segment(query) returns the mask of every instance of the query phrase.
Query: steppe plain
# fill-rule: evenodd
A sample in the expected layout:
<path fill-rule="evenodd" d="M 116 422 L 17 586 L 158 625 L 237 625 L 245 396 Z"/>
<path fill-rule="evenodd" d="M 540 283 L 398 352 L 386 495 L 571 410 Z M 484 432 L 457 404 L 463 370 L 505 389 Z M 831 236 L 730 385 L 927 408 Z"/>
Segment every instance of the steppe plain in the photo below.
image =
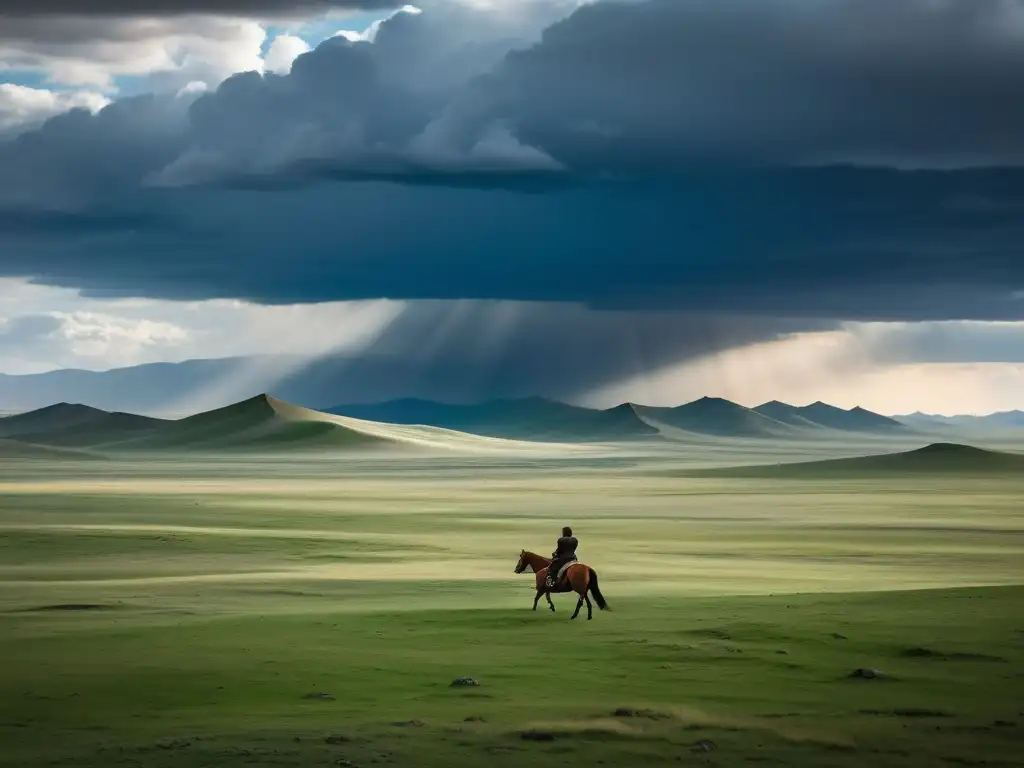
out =
<path fill-rule="evenodd" d="M 249 451 L 100 451 L 6 444 L 0 460 L 0 765 L 149 766 L 348 765 L 440 766 L 709 765 L 893 766 L 1024 765 L 1024 472 L 960 447 L 941 447 L 921 464 L 779 466 L 798 462 L 912 451 L 930 442 L 919 435 L 810 440 L 730 437 L 590 444 L 486 442 L 438 431 L 399 450 L 296 450 L 277 444 Z M 522 548 L 547 554 L 566 523 L 580 536 L 580 557 L 597 571 L 611 610 L 569 621 L 575 599 L 556 597 L 557 612 L 532 611 L 533 577 L 512 572 Z M 1014 457 L 1024 445 L 1005 435 L 983 446 Z"/>

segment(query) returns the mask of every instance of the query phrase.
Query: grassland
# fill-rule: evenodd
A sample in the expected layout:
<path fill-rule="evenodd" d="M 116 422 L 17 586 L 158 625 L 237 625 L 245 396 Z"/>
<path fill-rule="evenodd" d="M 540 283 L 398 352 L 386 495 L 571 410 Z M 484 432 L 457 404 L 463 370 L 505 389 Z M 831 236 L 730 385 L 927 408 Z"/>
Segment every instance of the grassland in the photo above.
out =
<path fill-rule="evenodd" d="M 1024 548 L 1024 480 L 1015 474 L 812 477 L 672 477 L 668 466 L 705 464 L 707 455 L 641 457 L 619 454 L 568 457 L 220 458 L 7 462 L 0 470 L 0 744 L 0 765 L 154 766 L 341 765 L 445 766 L 710 765 L 904 766 L 1024 764 Z M 520 548 L 548 551 L 561 524 L 571 523 L 582 540 L 581 556 L 598 571 L 612 611 L 570 623 L 571 599 L 561 598 L 558 613 L 531 612 L 531 578 L 511 573 Z M 850 678 L 856 668 L 877 669 L 885 679 Z M 764 464 L 766 456 L 736 451 L 735 461 Z M 449 687 L 465 675 L 480 686 Z"/>

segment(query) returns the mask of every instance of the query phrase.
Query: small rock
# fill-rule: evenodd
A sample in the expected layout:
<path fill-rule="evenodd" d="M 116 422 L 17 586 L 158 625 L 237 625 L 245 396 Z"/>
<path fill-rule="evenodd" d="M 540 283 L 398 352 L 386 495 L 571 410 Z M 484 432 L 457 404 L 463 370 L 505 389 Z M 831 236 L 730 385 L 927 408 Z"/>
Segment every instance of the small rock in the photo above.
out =
<path fill-rule="evenodd" d="M 898 717 L 913 718 L 946 718 L 954 716 L 949 713 L 942 710 L 936 710 L 924 708 L 900 708 L 892 710 L 892 713 Z"/>
<path fill-rule="evenodd" d="M 418 720 L 412 719 L 414 720 L 393 722 L 392 725 L 400 727 L 423 727 L 424 723 Z"/>
<path fill-rule="evenodd" d="M 715 750 L 718 746 L 713 741 L 705 739 L 696 742 L 692 745 L 691 750 L 693 752 L 710 752 Z"/>
<path fill-rule="evenodd" d="M 941 655 L 930 649 L 922 647 L 912 647 L 904 649 L 900 655 L 909 658 L 933 658 Z"/>
<path fill-rule="evenodd" d="M 859 679 L 886 679 L 887 676 L 879 670 L 871 668 L 859 668 L 850 673 L 849 677 Z"/>
<path fill-rule="evenodd" d="M 482 723 L 487 721 L 481 716 L 477 716 L 473 716 L 465 717 L 464 722 L 468 723 L 475 722 Z"/>
<path fill-rule="evenodd" d="M 521 732 L 520 736 L 522 740 L 547 742 L 554 741 L 555 737 L 553 733 L 533 730 Z"/>
<path fill-rule="evenodd" d="M 628 718 L 645 718 L 653 720 L 661 720 L 668 719 L 671 717 L 664 713 L 649 709 L 641 709 L 639 710 L 626 707 L 617 708 L 613 713 L 613 717 Z"/>
<path fill-rule="evenodd" d="M 837 633 L 831 633 L 830 636 L 832 639 L 839 640 L 846 640 L 849 639 L 845 636 L 841 634 Z"/>
<path fill-rule="evenodd" d="M 455 679 L 450 685 L 450 687 L 471 687 L 480 686 L 479 682 L 472 678 L 466 677 Z"/>
<path fill-rule="evenodd" d="M 155 745 L 161 749 L 169 750 L 185 748 L 191 746 L 193 740 L 188 738 L 172 738 L 160 740 Z"/>
<path fill-rule="evenodd" d="M 781 649 L 775 651 L 775 654 L 780 655 L 788 655 L 788 651 Z"/>
<path fill-rule="evenodd" d="M 317 700 L 334 701 L 335 697 L 328 693 L 318 692 L 314 692 L 305 694 L 302 698 L 306 700 Z"/>
<path fill-rule="evenodd" d="M 343 735 L 337 734 L 333 734 L 328 736 L 324 739 L 325 743 L 335 745 L 342 744 L 350 742 L 349 738 Z"/>

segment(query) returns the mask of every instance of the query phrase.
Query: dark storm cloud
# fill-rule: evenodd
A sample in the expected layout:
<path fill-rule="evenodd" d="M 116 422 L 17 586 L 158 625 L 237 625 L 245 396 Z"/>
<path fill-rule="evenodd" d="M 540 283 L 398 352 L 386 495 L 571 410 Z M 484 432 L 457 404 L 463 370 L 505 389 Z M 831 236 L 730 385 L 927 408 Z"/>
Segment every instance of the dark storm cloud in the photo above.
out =
<path fill-rule="evenodd" d="M 342 298 L 476 298 L 575 301 L 611 308 L 658 308 L 852 319 L 1010 319 L 1024 317 L 1024 302 L 1010 294 L 1024 287 L 1019 245 L 1024 238 L 1024 172 L 916 172 L 821 169 L 700 176 L 652 185 L 595 184 L 534 194 L 517 191 L 414 186 L 379 182 L 319 185 L 276 193 L 202 188 L 156 190 L 164 228 L 79 235 L 59 243 L 3 250 L 0 266 L 9 275 L 31 274 L 43 282 L 84 288 L 89 292 L 188 298 L 231 296 L 267 302 L 321 301 Z"/>
<path fill-rule="evenodd" d="M 1024 106 L 1018 96 L 1024 81 L 1024 4 L 1015 0 L 905 0 L 889 3 L 846 0 L 752 2 L 748 0 L 652 0 L 641 3 L 596 3 L 547 28 L 540 44 L 512 55 L 479 90 L 516 124 L 519 136 L 572 166 L 618 170 L 726 162 L 790 163 L 838 160 L 937 165 L 1024 159 Z"/>
<path fill-rule="evenodd" d="M 110 220 L 119 207 L 136 223 L 51 244 L 28 243 L 23 225 L 17 249 L 0 246 L 0 272 L 101 292 L 174 297 L 233 296 L 273 302 L 366 298 L 466 298 L 574 301 L 605 307 L 648 307 L 866 319 L 1024 317 L 1024 302 L 1011 296 L 1023 288 L 1024 170 L 935 170 L 979 162 L 1013 165 L 1024 153 L 1024 3 L 987 1 L 886 3 L 708 0 L 651 0 L 643 3 L 596 3 L 551 26 L 535 46 L 507 39 L 466 11 L 399 15 L 383 25 L 374 44 L 332 40 L 298 59 L 289 76 L 238 75 L 189 106 L 183 99 L 153 100 L 165 112 L 150 120 L 145 101 L 60 118 L 0 149 L 0 209 L 60 211 Z M 806 167 L 816 160 L 933 167 L 925 173 L 886 168 Z M 161 230 L 145 224 L 147 213 L 159 216 Z"/>
<path fill-rule="evenodd" d="M 31 17 L 65 15 L 84 16 L 149 16 L 180 15 L 196 13 L 246 15 L 290 14 L 338 9 L 351 10 L 370 10 L 396 8 L 404 3 L 391 0 L 0 0 L 0 16 L 12 16 Z"/>
<path fill-rule="evenodd" d="M 429 52 L 452 46 L 444 38 L 477 19 L 465 13 L 431 9 L 422 15 L 401 14 L 383 27 L 377 44 L 344 48 L 334 40 L 295 63 L 300 72 L 270 86 L 251 78 L 208 96 L 195 108 L 231 110 L 231 120 L 250 126 L 240 147 L 207 124 L 196 127 L 194 144 L 220 159 L 217 174 L 246 173 L 257 164 L 263 173 L 288 173 L 290 162 L 365 165 L 382 149 L 456 168 L 473 160 L 472 151 L 495 125 L 507 129 L 507 158 L 528 165 L 552 161 L 571 173 L 632 175 L 698 166 L 848 162 L 939 167 L 1024 161 L 1024 103 L 1017 97 L 1024 86 L 1024 3 L 1001 0 L 966 0 L 938 3 L 927 0 L 866 4 L 857 0 L 751 2 L 747 0 L 648 0 L 644 2 L 597 2 L 549 26 L 538 43 L 510 52 L 505 60 L 453 91 L 419 87 L 416 93 L 395 94 L 392 72 L 416 72 Z M 346 139 L 297 154 L 293 132 L 300 126 L 314 135 L 340 135 Z M 344 114 L 321 108 L 326 98 L 357 87 L 361 98 L 346 104 Z M 255 134 L 269 122 L 274 127 L 257 143 Z M 294 90 L 307 95 L 301 104 L 288 100 Z M 383 113 L 378 101 L 396 96 Z"/>

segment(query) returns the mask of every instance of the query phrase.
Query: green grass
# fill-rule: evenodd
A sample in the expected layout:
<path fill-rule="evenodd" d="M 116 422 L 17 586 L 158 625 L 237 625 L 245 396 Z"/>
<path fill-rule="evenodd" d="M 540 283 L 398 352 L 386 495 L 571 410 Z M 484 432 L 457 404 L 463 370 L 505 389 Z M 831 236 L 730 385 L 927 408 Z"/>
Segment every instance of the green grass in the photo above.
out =
<path fill-rule="evenodd" d="M 1024 736 L 1024 561 L 1023 481 L 1012 477 L 855 478 L 812 480 L 653 477 L 654 459 L 582 462 L 360 461 L 164 461 L 75 466 L 41 462 L 10 469 L 0 487 L 0 766 L 157 766 L 327 765 L 465 766 L 718 765 L 895 766 L 1020 765 Z M 569 622 L 573 600 L 557 599 L 558 613 L 531 612 L 531 577 L 511 574 L 520 548 L 545 551 L 566 521 L 577 529 L 583 559 L 597 569 L 612 611 Z M 861 666 L 883 671 L 887 680 L 850 679 Z M 462 675 L 476 678 L 480 687 L 449 688 Z M 550 741 L 522 740 L 530 730 L 546 734 Z"/>
<path fill-rule="evenodd" d="M 397 765 L 552 765 L 692 760 L 691 744 L 704 738 L 716 742 L 712 763 L 730 765 L 754 759 L 813 765 L 930 765 L 961 760 L 1011 765 L 1022 744 L 1018 727 L 995 724 L 1020 720 L 1021 629 L 1017 614 L 1024 590 L 1011 588 L 869 595 L 712 599 L 622 600 L 592 622 L 569 624 L 561 614 L 515 610 L 418 610 L 306 616 L 260 616 L 202 621 L 180 617 L 151 626 L 116 611 L 9 615 L 2 649 L 7 669 L 0 721 L 6 747 L 2 765 L 26 765 L 71 758 L 76 765 L 244 765 L 255 755 L 275 764 L 328 764 L 333 756 L 364 764 L 387 754 Z M 864 666 L 883 670 L 891 680 L 854 680 L 847 673 Z M 555 742 L 523 743 L 520 734 L 533 728 L 554 734 Z M 480 688 L 450 689 L 449 682 L 467 674 L 480 681 Z M 619 707 L 658 713 L 653 717 L 613 717 Z M 349 739 L 338 746 L 324 743 L 331 734 Z M 332 700 L 306 700 L 310 693 L 328 693 Z"/>

